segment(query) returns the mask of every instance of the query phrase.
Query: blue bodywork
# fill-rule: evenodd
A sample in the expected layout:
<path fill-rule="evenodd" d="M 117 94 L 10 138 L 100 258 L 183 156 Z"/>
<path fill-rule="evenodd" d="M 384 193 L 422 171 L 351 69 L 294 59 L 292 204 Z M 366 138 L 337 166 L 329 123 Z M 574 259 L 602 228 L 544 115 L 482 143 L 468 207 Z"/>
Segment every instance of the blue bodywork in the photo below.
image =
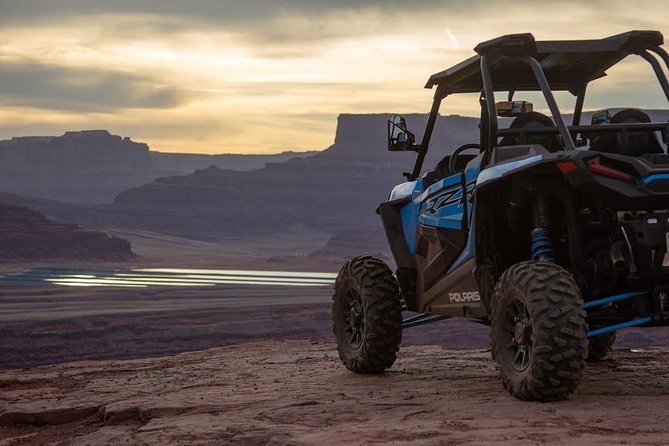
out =
<path fill-rule="evenodd" d="M 407 200 L 400 210 L 403 233 L 409 253 L 413 256 L 417 255 L 417 239 L 420 226 L 467 233 L 466 240 L 447 270 L 447 274 L 453 273 L 476 256 L 475 221 L 476 207 L 473 197 L 476 190 L 515 173 L 546 162 L 553 163 L 566 157 L 562 154 L 540 154 L 525 158 L 512 160 L 494 165 L 482 170 L 483 154 L 469 161 L 464 171 L 447 177 L 426 186 L 423 178 L 396 186 L 391 193 L 390 200 Z M 552 261 L 551 252 L 550 237 L 545 230 L 535 229 L 532 234 L 532 258 L 538 258 L 544 255 L 544 261 Z M 647 324 L 653 321 L 650 317 L 640 317 L 629 321 L 597 328 L 588 332 L 586 337 L 593 337 L 616 331 L 622 328 Z M 583 309 L 590 309 L 611 303 L 646 295 L 648 291 L 624 293 L 587 302 Z M 450 316 L 431 316 L 427 313 L 407 322 L 406 327 L 420 325 L 449 317 Z M 669 173 L 655 173 L 644 178 L 639 182 L 644 186 L 659 181 L 669 181 Z"/>
<path fill-rule="evenodd" d="M 641 180 L 642 184 L 646 185 L 651 183 L 655 181 L 669 180 L 669 174 L 654 174 L 646 177 Z"/>
<path fill-rule="evenodd" d="M 447 177 L 432 184 L 426 188 L 423 179 L 400 184 L 393 189 L 389 200 L 407 199 L 411 200 L 401 208 L 401 215 L 403 230 L 407 247 L 413 256 L 416 252 L 416 239 L 418 225 L 462 231 L 472 227 L 474 211 L 473 193 L 484 173 L 491 171 L 487 174 L 488 178 L 499 177 L 511 171 L 525 166 L 526 164 L 518 166 L 508 163 L 509 169 L 499 169 L 505 165 L 497 166 L 481 171 L 481 165 L 484 155 L 479 155 L 468 163 L 464 171 Z M 468 242 L 452 267 L 456 267 L 474 255 L 474 236 L 473 231 L 469 231 Z"/>

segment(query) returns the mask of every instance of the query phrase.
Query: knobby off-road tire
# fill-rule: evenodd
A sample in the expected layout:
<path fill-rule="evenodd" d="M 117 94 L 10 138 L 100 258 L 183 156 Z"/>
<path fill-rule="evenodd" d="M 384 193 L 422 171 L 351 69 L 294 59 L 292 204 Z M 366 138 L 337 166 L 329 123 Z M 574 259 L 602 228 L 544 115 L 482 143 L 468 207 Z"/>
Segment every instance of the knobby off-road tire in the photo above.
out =
<path fill-rule="evenodd" d="M 341 269 L 336 280 L 332 307 L 333 329 L 337 342 L 338 353 L 342 361 L 349 370 L 360 373 L 380 373 L 394 364 L 401 341 L 402 331 L 401 299 L 397 283 L 391 271 L 383 261 L 368 256 L 354 258 L 346 262 Z"/>
<path fill-rule="evenodd" d="M 575 390 L 581 378 L 587 354 L 588 343 L 586 338 L 587 326 L 580 291 L 571 274 L 556 264 L 532 261 L 515 264 L 504 272 L 495 288 L 492 303 L 492 321 L 491 325 L 492 353 L 499 367 L 504 387 L 515 397 L 522 400 L 551 401 L 564 399 Z"/>
<path fill-rule="evenodd" d="M 587 361 L 592 362 L 602 361 L 610 351 L 614 344 L 616 339 L 616 333 L 614 332 L 609 333 L 594 337 L 589 339 Z"/>

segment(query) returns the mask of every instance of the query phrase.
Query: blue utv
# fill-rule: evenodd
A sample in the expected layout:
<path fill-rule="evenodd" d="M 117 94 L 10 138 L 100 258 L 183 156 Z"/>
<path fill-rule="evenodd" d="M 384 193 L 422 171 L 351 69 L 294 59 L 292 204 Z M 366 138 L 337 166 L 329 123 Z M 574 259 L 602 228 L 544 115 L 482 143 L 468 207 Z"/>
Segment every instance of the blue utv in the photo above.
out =
<path fill-rule="evenodd" d="M 662 47 L 663 35 L 656 31 L 633 31 L 599 40 L 536 41 L 531 34 L 506 35 L 477 45 L 474 56 L 429 78 L 426 88 L 437 88 L 421 143 L 417 143 L 402 117 L 394 116 L 388 122 L 389 151 L 417 151 L 416 165 L 378 208 L 397 268 L 394 272 L 382 261 L 366 255 L 346 261 L 337 277 L 332 307 L 333 327 L 341 360 L 349 370 L 361 373 L 378 373 L 393 366 L 404 328 L 454 316 L 490 325 L 493 358 L 497 362 L 504 387 L 518 399 L 545 401 L 564 399 L 577 388 L 586 360 L 601 360 L 614 343 L 616 331 L 629 326 L 669 326 L 669 157 L 666 153 L 669 122 L 654 122 L 647 113 L 636 109 L 603 110 L 593 113 L 589 124 L 581 123 L 587 86 L 629 55 L 637 55 L 649 63 L 669 101 L 669 56 Z M 480 94 L 480 141 L 460 146 L 431 170 L 421 170 L 442 100 L 459 92 Z M 575 107 L 568 125 L 552 92 L 565 92 L 573 94 Z M 513 96 L 541 92 L 551 116 L 534 111 L 531 103 Z M 403 308 L 421 314 L 402 321 Z M 496 102 L 495 93 L 505 92 L 507 101 Z"/>

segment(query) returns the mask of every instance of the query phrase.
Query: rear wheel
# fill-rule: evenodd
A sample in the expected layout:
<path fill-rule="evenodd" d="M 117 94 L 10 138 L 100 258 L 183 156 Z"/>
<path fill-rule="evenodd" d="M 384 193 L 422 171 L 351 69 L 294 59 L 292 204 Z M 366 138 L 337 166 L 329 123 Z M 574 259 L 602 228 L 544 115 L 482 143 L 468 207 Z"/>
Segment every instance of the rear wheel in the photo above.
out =
<path fill-rule="evenodd" d="M 333 330 L 336 338 L 339 355 L 342 361 L 349 370 L 360 373 L 379 373 L 390 367 L 394 362 L 401 342 L 402 330 L 401 300 L 398 286 L 392 272 L 384 262 L 369 256 L 363 256 L 347 261 L 340 271 L 336 280 L 332 306 Z"/>
<path fill-rule="evenodd" d="M 504 272 L 496 286 L 493 297 L 491 332 L 493 357 L 499 365 L 503 385 L 513 396 L 522 400 L 551 401 L 564 399 L 575 390 L 580 380 L 587 353 L 586 324 L 580 291 L 571 274 L 556 264 L 532 261 L 515 264 Z"/>
<path fill-rule="evenodd" d="M 589 339 L 587 361 L 595 362 L 603 360 L 610 351 L 615 342 L 616 336 L 615 332 L 609 333 L 593 337 Z"/>

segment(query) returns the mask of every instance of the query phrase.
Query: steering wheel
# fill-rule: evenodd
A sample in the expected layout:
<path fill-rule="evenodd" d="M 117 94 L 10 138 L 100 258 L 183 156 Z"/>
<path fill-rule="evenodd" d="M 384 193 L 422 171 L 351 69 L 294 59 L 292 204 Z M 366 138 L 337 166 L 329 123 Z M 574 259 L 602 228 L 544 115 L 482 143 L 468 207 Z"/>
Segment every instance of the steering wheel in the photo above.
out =
<path fill-rule="evenodd" d="M 455 169 L 457 158 L 460 154 L 466 150 L 473 149 L 477 149 L 480 151 L 481 147 L 480 144 L 474 143 L 470 143 L 461 146 L 454 151 L 451 155 L 449 161 L 448 170 L 449 174 L 456 174 Z"/>

